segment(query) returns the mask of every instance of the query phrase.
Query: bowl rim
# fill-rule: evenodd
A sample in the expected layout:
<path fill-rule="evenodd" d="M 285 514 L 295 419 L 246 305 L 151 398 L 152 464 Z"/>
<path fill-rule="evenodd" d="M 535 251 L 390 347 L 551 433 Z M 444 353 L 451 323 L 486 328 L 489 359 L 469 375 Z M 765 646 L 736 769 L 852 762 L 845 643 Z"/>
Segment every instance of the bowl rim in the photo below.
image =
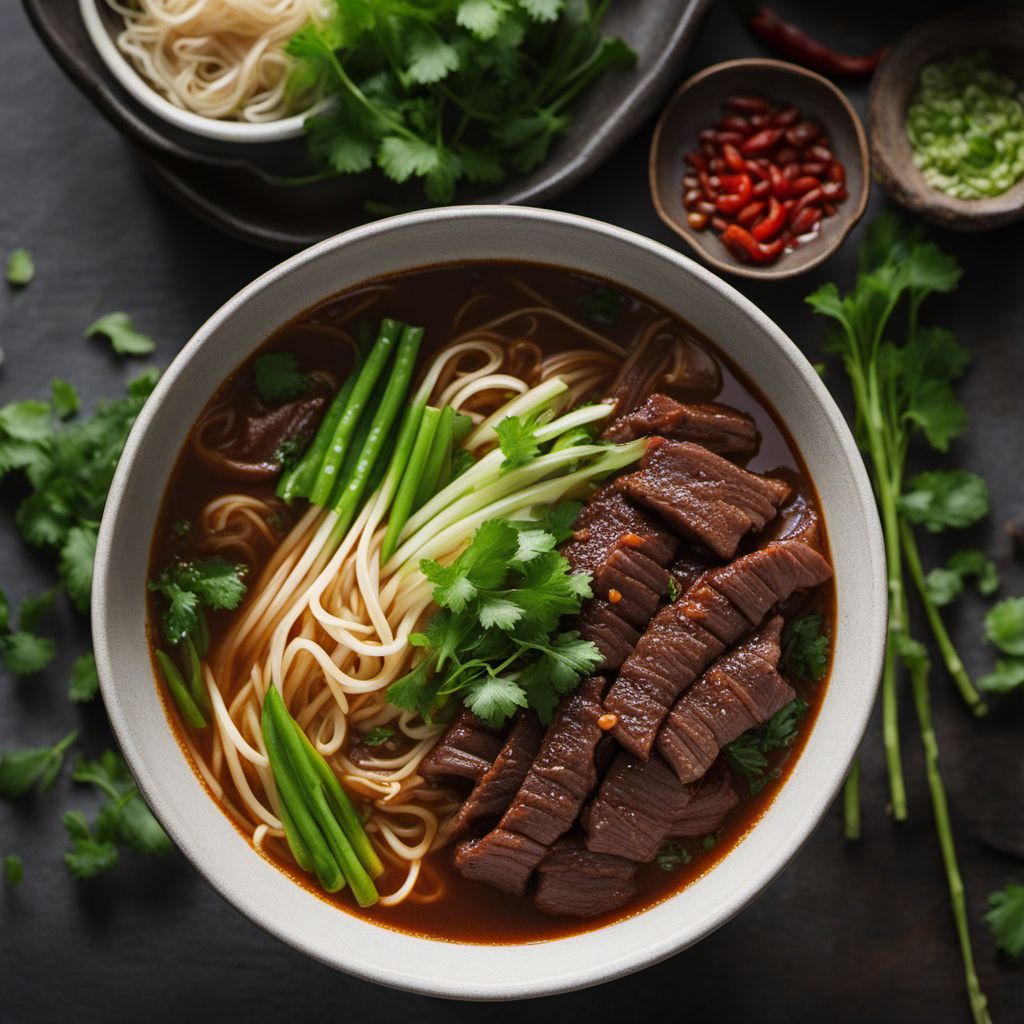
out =
<path fill-rule="evenodd" d="M 133 98 L 158 117 L 177 128 L 202 137 L 223 142 L 248 144 L 277 142 L 302 136 L 305 119 L 310 111 L 267 122 L 253 123 L 224 120 L 203 116 L 176 106 L 157 91 L 137 70 L 119 49 L 102 16 L 100 6 L 105 0 L 78 0 L 79 11 L 89 38 L 108 70 Z"/>
<path fill-rule="evenodd" d="M 675 250 L 627 230 L 581 216 L 526 207 L 466 206 L 413 212 L 355 228 L 317 244 L 275 266 L 234 295 L 201 326 L 168 367 L 132 429 L 114 476 L 99 533 L 92 597 L 93 633 L 101 690 L 114 732 L 143 794 L 181 850 L 221 896 L 262 929 L 317 960 L 368 981 L 416 993 L 462 999 L 503 1000 L 555 994 L 610 981 L 664 959 L 706 936 L 748 904 L 785 866 L 814 831 L 842 784 L 873 709 L 884 654 L 887 608 L 882 535 L 869 479 L 848 425 L 816 372 L 792 341 L 768 317 L 730 285 Z M 637 258 L 668 265 L 662 269 L 695 277 L 697 287 L 714 293 L 767 338 L 798 379 L 789 383 L 809 390 L 844 461 L 843 475 L 853 494 L 853 514 L 865 529 L 855 563 L 871 601 L 858 620 L 856 690 L 838 736 L 819 757 L 827 769 L 803 807 L 791 810 L 777 844 L 760 853 L 755 866 L 698 918 L 673 924 L 670 933 L 625 947 L 607 938 L 631 933 L 703 882 L 703 878 L 648 910 L 587 933 L 554 940 L 497 947 L 442 942 L 381 928 L 326 904 L 253 852 L 253 856 L 274 875 L 275 906 L 264 905 L 246 886 L 246 874 L 216 860 L 177 802 L 172 786 L 147 763 L 147 749 L 133 736 L 132 715 L 120 694 L 117 653 L 110 637 L 117 625 L 115 593 L 125 576 L 115 567 L 114 542 L 120 519 L 130 519 L 125 499 L 134 474 L 153 486 L 144 466 L 136 469 L 136 460 L 163 405 L 206 344 L 262 291 L 340 251 L 366 241 L 394 241 L 393 234 L 439 227 L 452 231 L 473 220 L 492 226 L 590 235 L 596 243 L 638 250 Z M 503 959 L 500 975 L 481 981 L 464 970 L 442 978 L 408 960 L 382 964 L 359 943 L 339 949 L 317 935 L 307 916 L 313 905 L 311 900 L 343 919 L 372 947 L 378 932 L 392 937 L 378 940 L 427 957 L 426 944 L 443 947 L 446 961 L 458 962 L 457 949 L 466 961 L 491 964 L 496 955 L 525 961 L 542 949 L 553 973 L 549 977 L 511 976 Z M 578 956 L 567 967 L 558 966 L 570 945 L 584 952 L 601 943 L 601 956 Z M 719 873 L 762 826 L 764 815 L 735 849 L 704 878 Z M 225 823 L 228 819 L 197 780 L 201 797 Z M 291 920 L 278 920 L 282 901 L 295 904 Z M 772 813 L 794 781 L 791 777 L 764 814 Z M 138 681 L 132 676 L 123 681 L 126 695 Z M 274 326 L 250 343 L 257 348 Z M 301 927 L 295 920 L 299 906 L 303 912 Z M 181 758 L 190 776 L 195 770 Z M 152 526 L 145 533 L 148 550 Z"/>
<path fill-rule="evenodd" d="M 648 183 L 652 202 L 660 219 L 680 237 L 703 261 L 723 272 L 755 280 L 782 280 L 800 275 L 818 266 L 833 255 L 862 217 L 866 209 L 871 189 L 871 166 L 869 145 L 862 121 L 850 101 L 837 85 L 819 73 L 791 62 L 768 58 L 752 57 L 734 59 L 707 66 L 684 81 L 668 99 L 656 124 L 650 146 L 648 160 Z M 661 200 L 657 167 L 663 131 L 673 113 L 680 98 L 701 82 L 725 72 L 745 67 L 773 69 L 788 73 L 797 78 L 805 78 L 825 87 L 838 101 L 852 125 L 862 177 L 862 188 L 848 217 L 821 252 L 811 260 L 798 266 L 786 266 L 784 261 L 761 268 L 718 256 L 693 233 L 686 229 L 667 210 Z"/>

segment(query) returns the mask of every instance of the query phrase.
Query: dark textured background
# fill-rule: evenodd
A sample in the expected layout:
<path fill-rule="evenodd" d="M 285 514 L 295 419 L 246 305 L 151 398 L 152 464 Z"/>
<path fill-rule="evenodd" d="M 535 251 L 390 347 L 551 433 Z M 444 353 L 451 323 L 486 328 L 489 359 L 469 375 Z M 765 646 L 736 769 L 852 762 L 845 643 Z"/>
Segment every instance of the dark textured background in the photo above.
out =
<path fill-rule="evenodd" d="M 58 816 L 68 806 L 91 810 L 94 796 L 63 779 L 48 797 L 0 804 L 0 855 L 17 851 L 26 859 L 26 882 L 15 892 L 0 891 L 0 1023 L 73 1020 L 78 1024 L 116 1021 L 385 1019 L 428 1022 L 478 1019 L 577 1022 L 604 1019 L 790 1022 L 962 1022 L 969 1016 L 909 697 L 904 694 L 903 717 L 911 819 L 898 827 L 889 821 L 877 722 L 864 743 L 864 839 L 855 847 L 842 841 L 839 808 L 833 809 L 806 847 L 754 905 L 699 946 L 639 975 L 596 989 L 532 1003 L 483 1008 L 390 992 L 337 974 L 276 943 L 222 902 L 178 854 L 158 863 L 127 856 L 114 874 L 84 884 L 69 879 L 60 861 L 65 839 Z M 0 292 L 0 341 L 7 357 L 0 374 L 0 403 L 45 393 L 55 374 L 73 379 L 90 405 L 140 368 L 115 361 L 100 343 L 83 340 L 81 330 L 99 314 L 122 307 L 161 342 L 155 361 L 163 366 L 199 324 L 237 289 L 277 259 L 223 238 L 174 207 L 152 187 L 129 150 L 54 68 L 12 0 L 0 5 L 0 254 L 24 244 L 36 255 L 38 276 L 27 290 Z M 1012 561 L 1003 523 L 1023 511 L 1024 225 L 987 235 L 940 237 L 961 258 L 966 276 L 956 295 L 931 302 L 927 315 L 957 330 L 977 356 L 963 389 L 973 424 L 950 458 L 988 476 L 994 498 L 988 526 L 946 544 L 984 543 L 1001 564 L 1006 594 L 1024 591 L 1024 571 Z M 1024 881 L 1024 699 L 1008 699 L 983 721 L 971 721 L 941 669 L 932 674 L 939 733 L 980 971 L 996 1022 L 1024 1021 L 1024 970 L 997 957 L 981 919 L 986 893 L 1013 877 Z M 86 751 L 97 752 L 110 742 L 101 706 L 78 709 L 65 700 L 68 664 L 88 643 L 87 627 L 66 610 L 59 616 L 60 658 L 46 674 L 27 681 L 0 680 L 0 746 L 42 743 L 78 726 Z M 676 246 L 677 240 L 657 221 L 645 187 L 649 124 L 612 160 L 557 205 L 613 222 Z M 933 10 L 935 4 L 777 4 L 791 13 L 854 50 L 875 46 Z M 768 285 L 737 283 L 816 359 L 822 327 L 801 304 L 804 295 L 825 279 L 850 280 L 855 252 L 851 244 L 805 279 Z M 14 601 L 51 585 L 52 566 L 19 544 L 9 517 L 18 494 L 7 484 L 0 491 L 0 581 Z M 681 75 L 723 58 L 764 53 L 745 32 L 731 6 L 714 8 Z M 993 655 L 981 640 L 982 602 L 968 597 L 952 616 L 956 638 L 972 671 L 987 671 Z M 833 366 L 825 379 L 841 391 L 841 373 Z M 864 88 L 849 91 L 863 110 Z"/>

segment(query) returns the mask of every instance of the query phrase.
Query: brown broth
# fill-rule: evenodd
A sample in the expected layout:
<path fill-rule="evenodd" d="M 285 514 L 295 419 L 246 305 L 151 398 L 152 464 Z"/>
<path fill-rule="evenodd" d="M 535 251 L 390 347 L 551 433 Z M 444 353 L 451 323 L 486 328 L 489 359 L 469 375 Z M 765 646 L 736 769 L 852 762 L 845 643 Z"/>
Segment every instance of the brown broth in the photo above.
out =
<path fill-rule="evenodd" d="M 780 469 L 824 523 L 818 498 L 798 449 L 769 403 L 730 360 L 678 319 L 646 299 L 601 280 L 551 266 L 497 261 L 431 267 L 399 273 L 325 300 L 276 331 L 258 351 L 291 351 L 304 371 L 327 369 L 341 381 L 352 365 L 348 347 L 328 344 L 330 324 L 383 286 L 389 291 L 367 313 L 375 318 L 385 314 L 426 328 L 420 365 L 450 338 L 452 313 L 474 296 L 489 295 L 494 299 L 478 307 L 489 316 L 531 302 L 512 281 L 513 277 L 549 298 L 557 294 L 557 307 L 583 320 L 583 305 L 596 289 L 612 289 L 625 298 L 616 324 L 587 324 L 624 346 L 651 319 L 668 316 L 688 337 L 712 353 L 722 372 L 722 387 L 716 394 L 681 396 L 721 400 L 753 415 L 762 433 L 762 446 L 748 468 L 763 471 Z M 586 920 L 545 917 L 526 899 L 518 899 L 486 885 L 465 879 L 450 866 L 450 848 L 431 854 L 424 865 L 428 881 L 441 881 L 445 894 L 437 903 L 406 902 L 396 907 L 358 910 L 344 890 L 335 897 L 324 893 L 293 864 L 283 844 L 270 840 L 262 853 L 299 884 L 341 909 L 389 928 L 444 941 L 497 944 L 543 941 L 589 931 L 640 912 L 670 897 L 710 870 L 746 836 L 777 794 L 798 759 L 816 718 L 828 681 L 790 683 L 810 707 L 794 747 L 771 755 L 772 766 L 780 774 L 757 795 L 750 795 L 742 778 L 734 780 L 740 800 L 708 850 L 700 840 L 681 842 L 693 860 L 668 872 L 651 863 L 640 868 L 638 894 L 624 909 Z M 206 502 L 228 490 L 272 497 L 273 483 L 228 483 L 204 464 L 186 442 L 166 488 L 151 547 L 150 576 L 174 558 L 194 553 L 192 536 L 180 537 L 172 527 L 178 519 L 194 522 Z M 209 404 L 235 398 L 251 387 L 247 360 L 212 396 Z M 831 632 L 834 621 L 834 588 L 830 582 L 808 597 L 805 609 L 821 611 Z M 160 686 L 162 700 L 185 756 L 192 760 L 183 741 L 186 728 Z M 546 325 L 533 337 L 546 353 L 560 350 L 559 332 Z M 242 610 L 210 615 L 211 633 L 216 641 Z M 211 731 L 188 730 L 189 738 L 204 758 L 210 754 Z M 148 626 L 151 648 L 158 643 L 158 611 L 150 595 Z M 379 883 L 382 891 L 391 891 L 403 878 L 389 870 Z M 278 531 L 282 537 L 292 523 L 284 521 Z M 252 578 L 257 578 L 263 565 L 253 566 Z M 466 322 L 477 323 L 481 317 L 473 313 Z M 239 826 L 246 843 L 252 837 Z"/>

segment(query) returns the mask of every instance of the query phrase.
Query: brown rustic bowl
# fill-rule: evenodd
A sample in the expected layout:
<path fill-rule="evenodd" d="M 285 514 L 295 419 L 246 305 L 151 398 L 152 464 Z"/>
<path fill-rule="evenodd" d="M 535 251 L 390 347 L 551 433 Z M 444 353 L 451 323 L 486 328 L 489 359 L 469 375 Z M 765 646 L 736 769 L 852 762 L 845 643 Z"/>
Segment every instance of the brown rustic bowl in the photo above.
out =
<path fill-rule="evenodd" d="M 873 77 L 869 102 L 869 120 L 873 163 L 880 183 L 892 198 L 931 222 L 959 231 L 982 231 L 1004 225 L 1024 217 L 1024 179 L 1001 195 L 975 201 L 949 196 L 928 184 L 915 164 L 905 125 L 906 111 L 925 64 L 963 52 L 984 49 L 990 51 L 996 66 L 1020 80 L 1024 65 L 1024 10 L 968 10 L 932 20 L 913 29 L 892 48 Z"/>
<path fill-rule="evenodd" d="M 660 117 L 653 136 L 649 162 L 649 183 L 654 204 L 661 219 L 682 237 L 704 262 L 719 270 L 754 279 L 777 280 L 798 275 L 820 264 L 837 249 L 865 210 L 870 188 L 868 150 L 862 123 L 843 93 L 824 77 L 793 64 L 769 59 L 738 59 L 708 67 L 687 80 L 672 97 Z M 762 267 L 741 263 L 727 250 L 713 230 L 695 231 L 688 225 L 682 201 L 685 154 L 697 148 L 697 132 L 714 124 L 721 115 L 723 99 L 735 94 L 757 94 L 781 104 L 796 104 L 807 118 L 818 122 L 825 130 L 833 152 L 846 168 L 848 198 L 838 206 L 836 214 L 823 221 L 818 236 L 781 257 L 776 263 Z"/>

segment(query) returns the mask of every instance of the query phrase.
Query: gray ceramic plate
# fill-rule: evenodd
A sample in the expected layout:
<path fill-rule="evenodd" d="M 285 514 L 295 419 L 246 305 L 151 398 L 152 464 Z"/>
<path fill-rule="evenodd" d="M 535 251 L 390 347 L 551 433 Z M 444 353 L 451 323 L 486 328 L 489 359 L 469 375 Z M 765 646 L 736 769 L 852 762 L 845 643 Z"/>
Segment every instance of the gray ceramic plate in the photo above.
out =
<path fill-rule="evenodd" d="M 282 188 L 271 184 L 269 174 L 308 173 L 302 140 L 244 147 L 244 159 L 236 146 L 212 142 L 173 128 L 137 103 L 109 73 L 85 32 L 76 0 L 22 0 L 32 23 L 58 64 L 101 113 L 139 149 L 150 171 L 171 195 L 198 216 L 230 234 L 258 245 L 293 251 L 373 218 L 366 204 L 398 210 L 424 205 L 419 191 L 405 191 L 369 174 L 299 187 Z M 553 199 L 614 152 L 657 106 L 681 73 L 683 57 L 711 0 L 619 0 L 610 7 L 604 30 L 629 42 L 639 57 L 635 70 L 609 75 L 584 95 L 567 135 L 561 139 L 547 162 L 534 173 L 490 192 L 462 196 L 465 201 L 488 203 L 536 203 Z"/>

